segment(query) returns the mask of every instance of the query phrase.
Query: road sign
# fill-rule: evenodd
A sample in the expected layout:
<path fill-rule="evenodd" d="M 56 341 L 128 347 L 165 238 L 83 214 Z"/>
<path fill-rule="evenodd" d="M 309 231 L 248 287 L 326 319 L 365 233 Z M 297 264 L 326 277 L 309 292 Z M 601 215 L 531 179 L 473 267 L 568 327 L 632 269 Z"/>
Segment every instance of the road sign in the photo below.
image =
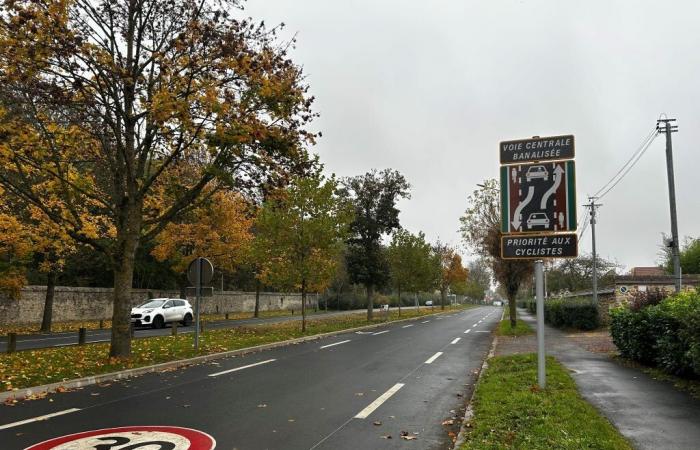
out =
<path fill-rule="evenodd" d="M 560 233 L 558 234 L 533 234 L 505 235 L 501 237 L 501 257 L 504 259 L 533 259 L 556 258 L 576 257 L 578 248 L 577 233 Z"/>
<path fill-rule="evenodd" d="M 530 139 L 506 141 L 500 143 L 500 158 L 501 164 L 517 164 L 529 162 L 540 162 L 558 160 L 573 159 L 575 155 L 574 140 L 574 135 L 562 135 L 564 136 L 542 137 L 535 137 Z"/>
<path fill-rule="evenodd" d="M 501 166 L 501 229 L 502 233 L 556 232 L 575 231 L 577 226 L 575 188 L 575 168 L 574 161 L 555 162 Z"/>
<path fill-rule="evenodd" d="M 79 450 L 98 449 L 111 450 L 142 449 L 193 450 L 213 450 L 216 446 L 216 442 L 210 435 L 194 429 L 169 426 L 130 426 L 95 430 L 59 437 L 33 445 L 25 450 Z"/>
<path fill-rule="evenodd" d="M 201 277 L 201 285 L 205 285 L 209 283 L 213 277 L 213 265 L 209 260 L 205 258 L 200 257 L 193 260 L 190 264 L 187 272 L 188 280 L 195 286 L 199 284 L 199 280 L 197 280 L 197 267 L 198 261 L 200 265 Z"/>

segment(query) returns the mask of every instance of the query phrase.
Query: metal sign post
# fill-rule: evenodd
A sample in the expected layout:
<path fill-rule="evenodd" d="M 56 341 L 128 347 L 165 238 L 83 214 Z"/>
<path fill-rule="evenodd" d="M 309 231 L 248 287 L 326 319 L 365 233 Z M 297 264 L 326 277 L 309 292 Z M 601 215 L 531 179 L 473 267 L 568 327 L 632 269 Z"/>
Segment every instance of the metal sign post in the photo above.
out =
<path fill-rule="evenodd" d="M 200 326 L 200 309 L 202 294 L 202 287 L 210 282 L 213 276 L 213 266 L 209 260 L 202 257 L 198 257 L 190 263 L 187 274 L 190 282 L 194 284 L 195 290 L 195 322 L 194 345 L 195 352 L 198 352 L 199 348 Z"/>
<path fill-rule="evenodd" d="M 537 359 L 538 367 L 538 384 L 541 389 L 546 388 L 545 356 L 544 319 L 544 289 L 543 261 L 538 259 L 535 263 L 536 293 L 536 307 L 537 329 L 537 337 L 538 355 Z"/>

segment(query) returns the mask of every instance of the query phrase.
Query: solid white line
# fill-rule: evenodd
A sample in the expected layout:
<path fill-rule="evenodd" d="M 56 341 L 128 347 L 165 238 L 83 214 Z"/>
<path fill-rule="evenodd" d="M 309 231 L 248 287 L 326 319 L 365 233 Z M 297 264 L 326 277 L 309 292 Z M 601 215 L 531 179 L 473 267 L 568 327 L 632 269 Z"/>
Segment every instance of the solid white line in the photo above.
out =
<path fill-rule="evenodd" d="M 464 333 L 464 334 L 468 334 L 471 330 L 472 329 L 467 329 Z"/>
<path fill-rule="evenodd" d="M 479 330 L 475 331 L 478 333 L 489 333 L 489 331 Z"/>
<path fill-rule="evenodd" d="M 402 383 L 397 383 L 391 388 L 379 397 L 356 415 L 355 418 L 359 419 L 363 419 L 367 418 L 370 414 L 385 402 L 399 390 L 405 385 Z"/>
<path fill-rule="evenodd" d="M 451 344 L 455 344 L 459 342 L 462 339 L 458 337 L 459 338 L 455 338 L 451 343 Z"/>
<path fill-rule="evenodd" d="M 65 410 L 45 415 L 8 424 L 0 426 L 0 430 L 11 428 L 34 422 L 39 421 L 50 419 L 50 418 L 78 411 L 81 411 L 78 407 Z"/>
<path fill-rule="evenodd" d="M 339 345 L 352 341 L 350 340 L 346 340 L 342 341 L 326 345 L 320 347 L 320 349 L 322 349 Z"/>
<path fill-rule="evenodd" d="M 264 364 L 266 364 L 277 360 L 275 359 L 271 359 L 263 361 L 243 366 L 227 370 L 215 373 L 209 375 L 210 377 L 214 377 L 230 373 L 249 368 Z"/>
<path fill-rule="evenodd" d="M 437 352 L 437 353 L 424 362 L 426 363 L 424 364 L 430 364 L 443 354 L 443 352 Z"/>
<path fill-rule="evenodd" d="M 413 324 L 408 324 L 410 325 L 406 325 L 401 328 L 406 328 L 414 326 Z"/>
<path fill-rule="evenodd" d="M 51 346 L 54 347 L 62 347 L 67 346 L 78 345 L 74 343 L 66 343 L 64 344 L 55 344 Z"/>
<path fill-rule="evenodd" d="M 375 332 L 377 333 L 372 333 L 372 335 L 378 335 L 386 333 L 387 333 L 391 330 L 383 330 L 385 331 Z"/>
<path fill-rule="evenodd" d="M 427 320 L 422 322 L 420 323 L 428 323 L 431 321 Z"/>

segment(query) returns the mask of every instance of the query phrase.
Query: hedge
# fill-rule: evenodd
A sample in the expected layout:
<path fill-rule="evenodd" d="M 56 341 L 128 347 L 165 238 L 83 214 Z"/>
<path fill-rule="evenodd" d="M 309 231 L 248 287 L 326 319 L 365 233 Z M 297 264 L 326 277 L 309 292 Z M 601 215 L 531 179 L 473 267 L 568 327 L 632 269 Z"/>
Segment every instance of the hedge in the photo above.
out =
<path fill-rule="evenodd" d="M 545 322 L 557 328 L 571 328 L 583 330 L 592 330 L 600 327 L 600 320 L 597 307 L 592 301 L 586 300 L 557 300 L 545 300 L 544 309 Z M 536 305 L 535 301 L 531 300 L 525 302 L 521 302 L 521 306 L 524 306 L 529 312 L 534 314 L 536 311 Z"/>
<path fill-rule="evenodd" d="M 700 294 L 696 291 L 687 291 L 672 296 L 655 305 L 650 305 L 636 311 L 626 306 L 613 309 L 610 314 L 611 318 L 610 331 L 614 342 L 623 357 L 648 365 L 656 366 L 671 374 L 683 376 L 700 377 Z"/>

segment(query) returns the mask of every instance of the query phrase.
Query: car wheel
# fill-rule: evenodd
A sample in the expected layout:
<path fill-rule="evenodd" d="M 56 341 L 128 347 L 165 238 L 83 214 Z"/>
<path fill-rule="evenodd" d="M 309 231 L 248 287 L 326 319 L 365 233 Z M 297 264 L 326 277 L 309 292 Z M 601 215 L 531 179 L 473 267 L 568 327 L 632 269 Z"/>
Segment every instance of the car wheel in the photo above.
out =
<path fill-rule="evenodd" d="M 184 318 L 182 322 L 181 321 L 182 325 L 186 327 L 190 325 L 192 321 L 192 315 L 189 313 L 187 313 Z"/>
<path fill-rule="evenodd" d="M 165 322 L 162 316 L 161 317 L 160 315 L 155 317 L 152 324 L 153 328 L 157 329 L 164 328 L 165 326 Z"/>

